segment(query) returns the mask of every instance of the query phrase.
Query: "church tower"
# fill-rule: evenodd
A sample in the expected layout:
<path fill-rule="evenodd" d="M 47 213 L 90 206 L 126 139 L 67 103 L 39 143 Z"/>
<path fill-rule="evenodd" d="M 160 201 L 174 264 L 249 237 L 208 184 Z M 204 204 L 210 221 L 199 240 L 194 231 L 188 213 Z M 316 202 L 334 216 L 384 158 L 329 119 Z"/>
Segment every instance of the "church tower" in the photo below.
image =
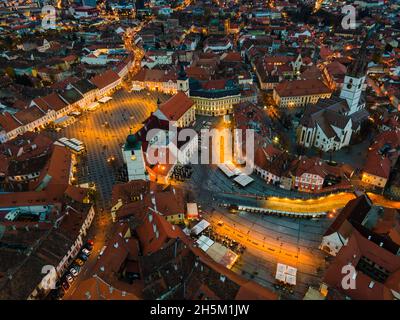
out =
<path fill-rule="evenodd" d="M 350 109 L 348 114 L 350 115 L 360 110 L 362 106 L 361 107 L 360 100 L 361 96 L 364 82 L 366 77 L 367 65 L 366 46 L 368 39 L 368 35 L 367 35 L 359 51 L 357 59 L 353 61 L 349 68 L 344 80 L 343 86 L 340 95 L 340 97 L 346 100 Z"/>
<path fill-rule="evenodd" d="M 183 66 L 183 64 L 180 64 L 180 70 L 178 74 L 177 83 L 177 87 L 178 91 L 184 92 L 188 97 L 189 95 L 189 78 L 188 78 Z"/>

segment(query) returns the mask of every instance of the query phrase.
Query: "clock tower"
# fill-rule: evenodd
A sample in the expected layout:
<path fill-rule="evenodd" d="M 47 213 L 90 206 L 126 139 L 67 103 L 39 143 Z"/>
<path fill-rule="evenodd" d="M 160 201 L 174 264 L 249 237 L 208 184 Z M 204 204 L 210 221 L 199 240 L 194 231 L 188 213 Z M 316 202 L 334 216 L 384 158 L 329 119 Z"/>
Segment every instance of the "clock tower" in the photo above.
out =
<path fill-rule="evenodd" d="M 350 115 L 358 111 L 363 107 L 360 104 L 360 100 L 364 82 L 365 82 L 367 68 L 366 45 L 368 37 L 366 37 L 359 51 L 357 59 L 353 61 L 349 68 L 344 80 L 343 86 L 340 95 L 340 97 L 346 100 L 350 109 L 348 114 Z"/>

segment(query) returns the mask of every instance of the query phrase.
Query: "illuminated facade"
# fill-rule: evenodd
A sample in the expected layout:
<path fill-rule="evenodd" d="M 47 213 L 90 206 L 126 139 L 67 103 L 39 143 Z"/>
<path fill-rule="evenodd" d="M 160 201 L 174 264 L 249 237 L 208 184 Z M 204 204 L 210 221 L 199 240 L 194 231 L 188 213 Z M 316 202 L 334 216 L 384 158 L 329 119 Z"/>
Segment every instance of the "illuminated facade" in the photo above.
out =
<path fill-rule="evenodd" d="M 233 112 L 233 105 L 241 102 L 241 97 L 240 90 L 232 80 L 214 80 L 203 83 L 193 79 L 190 84 L 190 96 L 196 105 L 196 113 L 201 115 L 218 116 L 229 114 Z"/>
<path fill-rule="evenodd" d="M 330 89 L 322 82 L 319 80 L 296 80 L 294 81 L 285 81 L 276 86 L 273 92 L 273 98 L 276 104 L 281 108 L 290 108 L 303 107 L 309 104 L 313 104 L 317 103 L 319 99 L 324 98 L 330 98 L 332 94 Z"/>

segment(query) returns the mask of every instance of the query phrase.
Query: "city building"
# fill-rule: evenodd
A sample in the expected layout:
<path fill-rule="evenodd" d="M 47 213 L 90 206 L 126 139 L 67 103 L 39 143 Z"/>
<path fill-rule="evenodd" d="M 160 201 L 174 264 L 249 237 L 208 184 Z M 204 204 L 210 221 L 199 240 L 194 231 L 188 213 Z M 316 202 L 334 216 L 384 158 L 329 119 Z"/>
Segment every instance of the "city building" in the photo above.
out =
<path fill-rule="evenodd" d="M 398 149 L 400 145 L 400 130 L 393 130 L 391 131 L 386 131 L 378 135 L 373 143 L 369 148 L 366 161 L 362 169 L 362 181 L 369 186 L 376 187 L 381 189 L 385 187 L 389 179 L 392 170 L 396 164 L 399 157 L 399 153 Z"/>
<path fill-rule="evenodd" d="M 195 114 L 196 106 L 192 99 L 187 96 L 184 92 L 180 91 L 164 103 L 159 104 L 158 109 L 154 112 L 154 116 L 155 116 L 162 120 L 166 120 L 176 126 L 181 128 L 188 127 L 195 121 Z"/>
<path fill-rule="evenodd" d="M 377 244 L 363 237 L 358 231 L 354 231 L 349 240 L 346 246 L 341 249 L 329 267 L 324 277 L 323 281 L 328 287 L 328 292 L 327 299 L 336 299 L 372 300 L 398 300 L 400 297 L 399 291 L 400 261 L 400 256 L 394 254 L 386 250 Z M 351 287 L 347 288 L 342 285 L 344 267 L 348 269 L 353 267 L 354 271 L 350 276 L 355 285 Z M 346 271 L 347 276 L 350 273 Z"/>
<path fill-rule="evenodd" d="M 254 169 L 257 174 L 268 183 L 280 186 L 281 178 L 287 176 L 287 172 L 291 165 L 293 160 L 291 156 L 286 152 L 278 149 L 271 144 L 266 147 L 262 147 L 257 149 L 255 153 L 254 165 Z"/>
<path fill-rule="evenodd" d="M 196 103 L 196 113 L 201 115 L 218 116 L 224 115 L 232 113 L 234 105 L 241 102 L 241 96 L 239 88 L 232 80 L 213 80 L 202 82 L 192 79 L 190 79 L 190 98 Z"/>
<path fill-rule="evenodd" d="M 308 148 L 314 147 L 326 151 L 335 151 L 349 145 L 353 134 L 359 131 L 361 123 L 368 118 L 368 113 L 365 108 L 365 102 L 362 96 L 363 85 L 365 80 L 366 70 L 367 66 L 365 48 L 366 41 L 365 40 L 360 50 L 359 55 L 353 62 L 348 70 L 339 96 L 328 99 L 322 99 L 307 105 L 299 127 L 297 132 L 298 144 Z"/>
<path fill-rule="evenodd" d="M 128 181 L 135 180 L 147 180 L 148 178 L 146 169 L 145 158 L 141 143 L 134 134 L 129 134 L 127 138 L 125 143 L 122 148 L 122 153 L 125 166 L 126 165 L 128 176 Z"/>
<path fill-rule="evenodd" d="M 349 201 L 346 205 L 340 212 L 325 233 L 319 248 L 333 256 L 337 255 L 343 247 L 347 245 L 350 237 L 356 229 L 363 237 L 394 254 L 398 254 L 400 249 L 399 230 L 399 214 L 396 209 L 380 207 L 374 205 L 367 195 L 362 194 L 356 198 Z"/>
<path fill-rule="evenodd" d="M 273 98 L 278 107 L 283 108 L 294 108 L 303 107 L 310 103 L 313 104 L 317 103 L 320 99 L 327 98 L 331 98 L 332 91 L 322 82 L 318 80 L 294 80 L 292 81 L 285 81 L 278 84 L 274 89 L 273 94 Z"/>

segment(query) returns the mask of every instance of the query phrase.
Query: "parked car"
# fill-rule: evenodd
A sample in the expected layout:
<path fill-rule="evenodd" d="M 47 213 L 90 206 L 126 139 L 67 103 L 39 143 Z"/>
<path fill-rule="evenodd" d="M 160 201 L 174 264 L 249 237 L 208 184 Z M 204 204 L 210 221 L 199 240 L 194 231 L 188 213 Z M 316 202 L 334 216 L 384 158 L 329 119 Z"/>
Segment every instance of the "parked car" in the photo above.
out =
<path fill-rule="evenodd" d="M 75 258 L 75 262 L 78 266 L 82 266 L 84 263 L 81 259 L 77 258 L 76 260 Z"/>
<path fill-rule="evenodd" d="M 95 245 L 94 244 L 94 241 L 90 239 L 86 242 L 91 246 Z"/>
<path fill-rule="evenodd" d="M 83 253 L 82 253 L 77 257 L 83 261 L 87 261 L 88 260 L 88 256 Z"/>
<path fill-rule="evenodd" d="M 82 253 L 86 255 L 87 256 L 91 255 L 90 254 L 90 251 L 88 249 L 84 248 L 82 249 Z"/>
<path fill-rule="evenodd" d="M 68 283 L 72 283 L 74 281 L 72 275 L 71 274 L 67 274 L 66 277 Z"/>
<path fill-rule="evenodd" d="M 83 249 L 84 248 L 90 251 L 93 249 L 93 245 L 92 245 L 88 242 L 87 242 L 83 245 Z"/>
<path fill-rule="evenodd" d="M 79 274 L 81 270 L 81 267 L 79 265 L 75 264 L 72 265 L 72 266 L 78 273 Z"/>
<path fill-rule="evenodd" d="M 78 275 L 78 272 L 73 266 L 70 270 L 71 274 L 75 277 L 79 276 Z"/>

